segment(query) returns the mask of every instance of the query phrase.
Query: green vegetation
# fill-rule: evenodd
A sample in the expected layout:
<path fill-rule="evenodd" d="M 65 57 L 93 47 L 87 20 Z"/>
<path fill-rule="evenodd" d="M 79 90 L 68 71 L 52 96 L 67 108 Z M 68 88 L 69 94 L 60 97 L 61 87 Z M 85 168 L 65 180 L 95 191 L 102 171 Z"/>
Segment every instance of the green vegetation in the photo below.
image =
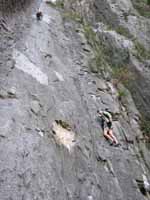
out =
<path fill-rule="evenodd" d="M 82 17 L 77 13 L 72 11 L 73 12 L 65 12 L 64 14 L 64 18 L 74 20 L 72 21 L 80 22 L 80 23 L 83 28 L 84 34 L 86 38 L 88 43 L 91 47 L 93 51 L 93 53 L 92 57 L 89 61 L 89 66 L 91 71 L 95 73 L 101 72 L 102 73 L 109 72 L 114 80 L 116 88 L 117 88 L 118 84 L 121 83 L 125 85 L 128 85 L 130 80 L 132 79 L 132 75 L 129 71 L 127 67 L 117 66 L 112 66 L 111 55 L 111 49 L 108 49 L 103 42 L 103 41 L 100 40 L 96 33 L 97 32 L 94 32 L 93 28 L 89 23 L 84 21 Z M 118 29 L 117 29 L 120 34 L 128 36 L 132 37 L 131 36 L 127 30 L 120 26 Z M 125 95 L 125 92 L 123 91 L 119 91 L 119 95 L 120 97 Z"/>
<path fill-rule="evenodd" d="M 127 28 L 126 28 L 122 26 L 119 26 L 114 30 L 121 35 L 122 35 L 128 38 L 132 38 L 133 37 Z"/>
<path fill-rule="evenodd" d="M 141 130 L 142 131 L 144 136 L 146 136 L 150 137 L 150 117 L 142 117 L 140 124 Z"/>
<path fill-rule="evenodd" d="M 89 63 L 89 64 L 91 68 L 91 70 L 95 69 L 95 67 L 97 71 L 101 71 L 101 72 L 105 70 L 108 66 L 108 59 L 106 55 L 107 55 L 106 52 L 107 51 L 103 44 L 100 41 L 93 29 L 92 26 L 87 23 L 84 23 L 83 27 L 85 36 L 88 42 L 88 43 L 92 48 L 94 53 L 94 57 Z"/>
<path fill-rule="evenodd" d="M 86 37 L 89 44 L 93 49 L 95 57 L 89 62 L 91 69 L 92 70 L 96 72 L 98 71 L 102 72 L 106 71 L 106 69 L 111 73 L 112 77 L 114 80 L 114 84 L 118 89 L 118 84 L 121 83 L 125 85 L 126 86 L 128 86 L 130 82 L 133 78 L 133 74 L 130 72 L 128 67 L 118 66 L 112 66 L 112 63 L 110 59 L 111 55 L 111 48 L 110 50 L 107 48 L 105 46 L 100 40 L 97 36 L 97 34 L 93 31 L 92 27 L 88 24 L 84 24 L 84 29 L 85 37 Z M 119 91 L 119 96 L 121 96 L 125 95 L 125 92 L 121 91 Z M 111 66 L 111 71 L 110 69 Z"/>
<path fill-rule="evenodd" d="M 147 0 L 147 5 L 150 5 L 150 0 Z"/>
<path fill-rule="evenodd" d="M 127 93 L 125 89 L 118 89 L 118 99 L 121 101 L 123 97 L 126 97 L 127 95 Z"/>
<path fill-rule="evenodd" d="M 91 47 L 93 51 L 93 55 L 89 62 L 90 69 L 91 71 L 96 73 L 100 72 L 102 73 L 106 71 L 111 73 L 114 84 L 118 91 L 118 99 L 123 103 L 124 99 L 128 94 L 126 89 L 122 87 L 120 87 L 120 84 L 123 84 L 126 88 L 130 87 L 130 82 L 131 84 L 133 80 L 134 82 L 134 77 L 133 72 L 130 71 L 128 66 L 112 66 L 112 64 L 110 58 L 111 48 L 110 50 L 106 48 L 105 44 L 99 39 L 97 35 L 94 31 L 92 27 L 89 23 L 84 21 L 82 17 L 77 13 L 73 11 L 71 12 L 64 12 L 64 19 L 67 19 L 72 20 L 78 23 L 80 23 L 80 28 L 82 27 L 86 38 L 88 43 Z M 135 48 L 137 51 L 137 56 L 141 59 L 146 59 L 150 58 L 150 52 L 149 52 L 136 40 L 134 40 Z M 144 132 L 142 133 L 150 136 L 150 119 L 145 118 L 141 120 L 141 130 Z M 116 32 L 128 38 L 131 38 L 132 36 L 127 29 L 126 29 L 121 26 L 119 26 L 116 30 Z"/>
<path fill-rule="evenodd" d="M 46 1 L 46 3 L 52 7 L 57 8 L 62 8 L 63 10 L 64 6 L 64 2 L 60 1 L 57 1 L 54 3 L 50 1 Z"/>
<path fill-rule="evenodd" d="M 132 71 L 129 71 L 128 67 L 114 67 L 112 73 L 113 78 L 114 80 L 114 84 L 116 88 L 118 88 L 118 84 L 122 83 L 123 85 L 128 86 L 131 80 L 133 80 L 133 76 L 131 72 Z"/>
<path fill-rule="evenodd" d="M 67 20 L 67 19 L 77 22 L 77 23 L 81 23 L 82 25 L 83 21 L 83 18 L 76 12 L 71 11 L 69 12 L 64 12 L 63 15 L 63 19 Z"/>
<path fill-rule="evenodd" d="M 149 51 L 146 49 L 145 48 L 143 45 L 136 40 L 134 40 L 135 50 L 136 48 L 137 54 L 135 56 L 140 60 L 150 59 L 150 51 Z"/>
<path fill-rule="evenodd" d="M 93 30 L 92 26 L 89 24 L 87 23 L 83 25 L 85 36 L 88 42 L 92 47 L 97 49 L 98 47 L 98 39 L 95 32 Z"/>
<path fill-rule="evenodd" d="M 127 13 L 123 12 L 124 19 L 127 23 L 128 21 L 128 19 L 129 13 Z"/>
<path fill-rule="evenodd" d="M 139 13 L 141 15 L 145 17 L 150 18 L 150 5 L 149 7 L 150 3 L 150 0 L 132 0 L 133 4 L 133 5 L 135 8 Z"/>
<path fill-rule="evenodd" d="M 96 33 L 94 31 L 92 27 L 89 23 L 84 21 L 82 17 L 77 12 L 73 11 L 71 12 L 64 12 L 63 17 L 65 19 L 73 20 L 74 21 L 81 24 L 84 32 L 84 34 L 87 40 L 88 44 L 92 47 L 94 54 L 94 56 L 89 62 L 90 69 L 91 71 L 96 73 L 104 70 L 108 64 L 106 60 L 106 55 L 108 55 L 104 52 L 106 49 L 100 42 L 99 38 L 98 38 Z"/>

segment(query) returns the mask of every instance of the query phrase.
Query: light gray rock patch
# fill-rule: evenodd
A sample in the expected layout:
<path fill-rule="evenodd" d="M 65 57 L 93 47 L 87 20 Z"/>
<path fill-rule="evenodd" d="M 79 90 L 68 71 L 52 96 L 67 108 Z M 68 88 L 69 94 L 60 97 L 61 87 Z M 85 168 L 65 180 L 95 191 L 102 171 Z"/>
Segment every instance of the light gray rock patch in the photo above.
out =
<path fill-rule="evenodd" d="M 48 24 L 52 23 L 51 22 L 51 17 L 45 14 L 44 13 L 42 20 Z"/>
<path fill-rule="evenodd" d="M 31 104 L 31 111 L 36 114 L 38 114 L 38 113 L 40 110 L 40 106 L 39 102 L 35 101 L 32 101 Z"/>
<path fill-rule="evenodd" d="M 59 81 L 64 81 L 64 79 L 62 75 L 56 71 L 54 71 L 56 76 L 57 77 Z"/>
<path fill-rule="evenodd" d="M 37 80 L 40 84 L 47 85 L 48 85 L 48 78 L 46 74 L 44 73 L 36 66 L 31 62 L 30 61 L 24 54 L 15 49 L 13 53 L 13 57 L 16 63 L 15 62 L 15 67 L 20 70 L 30 75 Z"/>

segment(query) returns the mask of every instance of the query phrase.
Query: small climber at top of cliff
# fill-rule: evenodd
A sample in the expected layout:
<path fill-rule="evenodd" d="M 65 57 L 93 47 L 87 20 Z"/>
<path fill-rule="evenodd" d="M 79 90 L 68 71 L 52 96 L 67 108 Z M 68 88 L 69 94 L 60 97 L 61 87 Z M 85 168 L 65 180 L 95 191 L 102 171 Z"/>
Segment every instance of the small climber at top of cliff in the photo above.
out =
<path fill-rule="evenodd" d="M 42 20 L 43 14 L 41 11 L 38 11 L 36 14 L 36 16 L 37 20 Z"/>
<path fill-rule="evenodd" d="M 116 146 L 116 147 L 120 145 L 116 137 L 114 136 L 112 128 L 112 116 L 110 112 L 109 113 L 108 109 L 105 109 L 105 111 L 100 111 L 98 110 L 97 112 L 99 116 L 100 118 L 101 116 L 101 125 L 104 132 L 104 137 L 109 140 L 112 142 L 109 144 Z"/>

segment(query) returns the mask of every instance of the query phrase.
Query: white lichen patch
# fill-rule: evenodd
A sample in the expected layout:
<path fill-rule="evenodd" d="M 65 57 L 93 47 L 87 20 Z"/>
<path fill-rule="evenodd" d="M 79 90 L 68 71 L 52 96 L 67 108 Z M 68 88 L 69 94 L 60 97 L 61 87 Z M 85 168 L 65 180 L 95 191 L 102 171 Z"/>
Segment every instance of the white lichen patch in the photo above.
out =
<path fill-rule="evenodd" d="M 30 75 L 37 80 L 40 84 L 47 85 L 48 85 L 48 78 L 46 74 L 42 72 L 39 68 L 30 61 L 27 56 L 26 56 L 22 53 L 19 51 L 15 49 L 13 53 L 13 58 L 15 61 L 15 67 L 20 70 Z"/>
<path fill-rule="evenodd" d="M 64 128 L 59 124 L 55 122 L 53 124 L 52 131 L 53 129 L 55 139 L 58 144 L 61 145 L 61 144 L 65 146 L 69 151 L 69 153 L 74 146 L 75 144 L 75 133 L 71 130 L 72 129 L 68 130 Z"/>

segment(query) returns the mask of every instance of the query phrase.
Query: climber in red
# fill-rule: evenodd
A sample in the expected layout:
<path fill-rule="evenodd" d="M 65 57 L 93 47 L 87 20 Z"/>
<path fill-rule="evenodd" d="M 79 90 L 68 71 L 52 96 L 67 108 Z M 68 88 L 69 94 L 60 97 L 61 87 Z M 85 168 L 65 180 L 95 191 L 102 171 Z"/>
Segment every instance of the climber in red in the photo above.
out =
<path fill-rule="evenodd" d="M 102 128 L 104 132 L 104 137 L 109 140 L 111 141 L 111 145 L 117 146 L 116 147 L 120 145 L 116 137 L 114 136 L 112 128 L 112 116 L 110 112 L 109 113 L 107 108 L 105 111 L 100 111 L 98 110 L 97 112 L 101 118 L 101 122 Z"/>

